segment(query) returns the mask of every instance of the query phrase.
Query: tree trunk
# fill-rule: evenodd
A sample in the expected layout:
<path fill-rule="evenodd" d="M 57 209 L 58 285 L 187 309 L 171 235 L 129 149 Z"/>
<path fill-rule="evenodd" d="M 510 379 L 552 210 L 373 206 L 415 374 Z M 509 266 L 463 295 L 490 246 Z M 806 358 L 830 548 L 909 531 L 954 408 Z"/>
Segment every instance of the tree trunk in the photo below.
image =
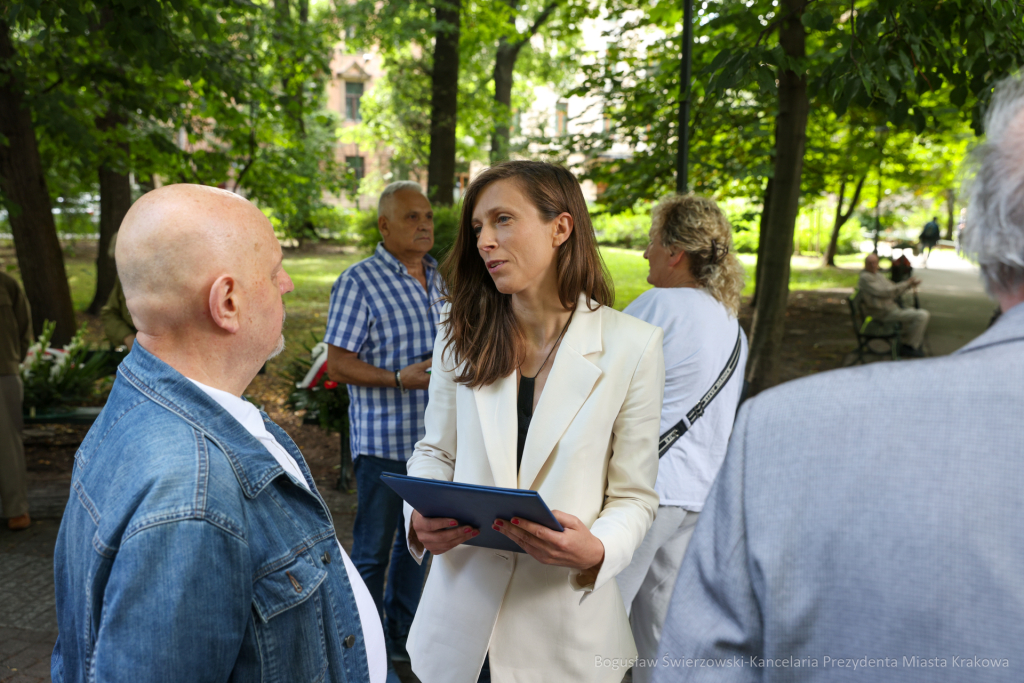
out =
<path fill-rule="evenodd" d="M 841 185 L 832 234 L 824 257 L 824 261 L 823 265 L 830 266 L 836 266 L 834 260 L 836 255 L 840 230 L 852 215 L 858 204 L 860 195 L 867 176 L 865 175 L 859 180 L 847 211 L 843 214 L 842 207 L 845 193 L 846 183 L 845 178 Z"/>
<path fill-rule="evenodd" d="M 492 134 L 490 157 L 490 163 L 494 165 L 509 158 L 510 134 L 511 100 L 514 68 L 522 43 L 510 43 L 504 36 L 499 41 L 494 68 L 495 100 L 499 109 Z"/>
<path fill-rule="evenodd" d="M 492 165 L 508 159 L 510 151 L 511 113 L 511 100 L 514 69 L 521 49 L 551 16 L 561 0 L 550 0 L 537 16 L 532 24 L 524 34 L 518 34 L 515 14 L 520 0 L 503 0 L 511 10 L 509 25 L 510 34 L 519 36 L 514 42 L 507 36 L 502 36 L 499 41 L 493 74 L 495 89 L 495 100 L 498 112 L 492 133 L 490 159 Z"/>
<path fill-rule="evenodd" d="M 31 114 L 23 100 L 25 88 L 13 70 L 15 54 L 8 24 L 0 19 L 0 135 L 7 140 L 0 142 L 0 187 L 6 202 L 24 289 L 32 310 L 34 335 L 40 334 L 45 319 L 57 323 L 52 342 L 56 347 L 69 342 L 75 331 L 76 323 L 71 296 L 45 178 L 41 165 Z"/>
<path fill-rule="evenodd" d="M 686 194 L 689 190 L 689 173 L 688 154 L 690 143 L 690 134 L 689 125 L 690 119 L 692 55 L 692 20 L 693 0 L 685 0 L 681 56 L 679 96 L 679 107 L 677 124 L 678 132 L 676 194 Z"/>
<path fill-rule="evenodd" d="M 96 263 L 97 273 L 95 295 L 87 311 L 95 316 L 107 301 L 112 290 L 117 276 L 116 268 L 113 256 L 110 252 L 110 245 L 132 203 L 130 181 L 128 173 L 123 173 L 108 164 L 99 167 L 100 207 L 100 236 Z"/>
<path fill-rule="evenodd" d="M 764 191 L 762 207 L 762 212 L 759 223 L 759 228 L 757 258 L 755 268 L 755 286 L 753 295 L 751 301 L 751 306 L 756 307 L 760 285 L 760 281 L 762 258 L 764 253 L 765 237 L 767 230 L 767 218 L 771 201 L 771 197 L 773 186 L 773 179 L 769 177 L 766 182 Z"/>
<path fill-rule="evenodd" d="M 952 189 L 947 189 L 945 193 L 948 214 L 947 219 L 947 227 L 945 239 L 951 242 L 954 238 L 954 227 L 955 221 L 954 217 L 955 211 L 955 191 Z"/>
<path fill-rule="evenodd" d="M 747 375 L 753 395 L 777 383 L 779 376 L 779 357 L 783 341 L 794 230 L 798 211 L 808 112 L 807 76 L 786 69 L 779 74 L 776 149 L 772 194 L 763 246 L 759 259 L 762 263 L 758 286 L 758 298 L 753 321 Z M 781 0 L 782 22 L 780 28 L 780 45 L 787 56 L 800 60 L 805 57 L 805 32 L 801 20 L 808 0 Z"/>
<path fill-rule="evenodd" d="M 430 148 L 428 164 L 428 197 L 436 204 L 449 206 L 453 203 L 456 151 L 457 100 L 458 92 L 460 19 L 461 0 L 435 0 L 435 19 L 437 23 L 432 74 L 432 89 L 430 135 Z"/>

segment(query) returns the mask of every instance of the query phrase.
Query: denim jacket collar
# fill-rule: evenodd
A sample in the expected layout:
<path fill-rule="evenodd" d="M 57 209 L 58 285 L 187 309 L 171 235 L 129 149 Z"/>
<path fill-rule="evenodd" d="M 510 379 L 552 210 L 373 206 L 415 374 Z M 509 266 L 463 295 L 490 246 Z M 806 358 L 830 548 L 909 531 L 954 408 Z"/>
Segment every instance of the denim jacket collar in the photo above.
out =
<path fill-rule="evenodd" d="M 284 471 L 271 454 L 233 417 L 211 398 L 176 370 L 147 350 L 138 341 L 118 368 L 118 375 L 157 404 L 178 415 L 204 433 L 222 449 L 228 459 L 246 497 L 254 498 L 275 478 L 282 475 Z M 294 458 L 294 447 L 281 430 L 271 429 L 272 433 Z M 261 410 L 265 424 L 276 427 Z M 298 458 L 305 477 L 310 477 Z"/>

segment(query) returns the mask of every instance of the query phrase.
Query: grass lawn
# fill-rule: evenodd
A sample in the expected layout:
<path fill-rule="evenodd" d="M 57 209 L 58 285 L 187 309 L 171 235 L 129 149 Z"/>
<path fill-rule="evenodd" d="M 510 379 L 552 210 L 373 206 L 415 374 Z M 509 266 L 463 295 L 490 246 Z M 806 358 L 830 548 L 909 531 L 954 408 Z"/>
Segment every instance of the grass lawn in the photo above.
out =
<path fill-rule="evenodd" d="M 270 372 L 280 374 L 291 360 L 321 338 L 325 330 L 331 286 L 341 272 L 365 256 L 339 251 L 334 253 L 290 254 L 285 257 L 285 267 L 295 285 L 295 290 L 285 298 L 288 318 L 285 326 L 286 352 L 270 362 Z M 838 256 L 839 268 L 821 268 L 819 258 L 793 256 L 790 287 L 796 290 L 847 288 L 854 286 L 860 266 L 862 255 Z M 646 281 L 648 267 L 641 251 L 604 247 L 601 252 L 615 285 L 615 308 L 621 310 L 651 286 Z M 67 254 L 66 267 L 75 309 L 82 312 L 90 303 L 95 283 L 94 264 L 91 258 L 79 255 Z M 750 295 L 753 290 L 753 277 L 756 259 L 754 255 L 741 254 L 740 259 L 748 273 L 744 295 Z M 89 340 L 99 344 L 103 336 L 96 321 L 89 320 Z M 15 267 L 11 274 L 19 276 Z"/>

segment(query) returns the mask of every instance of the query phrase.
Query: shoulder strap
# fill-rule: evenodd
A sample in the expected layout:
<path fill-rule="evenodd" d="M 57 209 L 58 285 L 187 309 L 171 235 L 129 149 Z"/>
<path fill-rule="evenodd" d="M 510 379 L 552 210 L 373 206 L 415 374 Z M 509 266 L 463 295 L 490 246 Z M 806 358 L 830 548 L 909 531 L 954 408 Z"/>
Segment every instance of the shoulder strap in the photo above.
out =
<path fill-rule="evenodd" d="M 737 321 L 737 335 L 735 344 L 731 354 L 725 366 L 712 386 L 689 412 L 680 421 L 661 436 L 659 442 L 658 455 L 660 459 L 672 446 L 676 441 L 686 433 L 696 420 L 700 418 L 711 403 L 730 379 L 737 367 L 742 345 L 742 329 Z"/>

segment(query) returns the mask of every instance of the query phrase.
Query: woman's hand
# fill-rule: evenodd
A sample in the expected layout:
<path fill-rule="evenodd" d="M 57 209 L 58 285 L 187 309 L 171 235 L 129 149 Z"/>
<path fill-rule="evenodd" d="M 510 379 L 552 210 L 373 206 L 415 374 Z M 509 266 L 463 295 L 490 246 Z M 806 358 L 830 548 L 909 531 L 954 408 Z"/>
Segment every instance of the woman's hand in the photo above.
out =
<path fill-rule="evenodd" d="M 410 541 L 421 545 L 428 551 L 435 555 L 439 555 L 480 534 L 478 530 L 468 526 L 459 527 L 456 520 L 448 518 L 426 518 L 416 511 L 412 512 L 410 528 Z"/>
<path fill-rule="evenodd" d="M 576 569 L 596 576 L 604 558 L 604 545 L 580 519 L 570 514 L 554 510 L 553 514 L 565 529 L 561 532 L 555 531 L 541 525 L 516 517 L 509 520 L 495 520 L 493 529 L 500 532 L 515 542 L 530 555 L 542 563 Z"/>

